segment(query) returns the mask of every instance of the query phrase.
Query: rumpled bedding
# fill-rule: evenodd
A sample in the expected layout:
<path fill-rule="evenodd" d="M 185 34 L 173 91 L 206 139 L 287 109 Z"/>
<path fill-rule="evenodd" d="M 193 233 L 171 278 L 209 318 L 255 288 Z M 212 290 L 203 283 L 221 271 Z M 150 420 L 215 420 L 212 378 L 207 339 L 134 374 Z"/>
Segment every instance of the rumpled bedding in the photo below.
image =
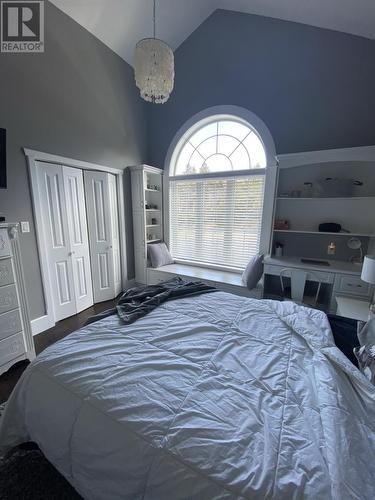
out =
<path fill-rule="evenodd" d="M 0 444 L 2 452 L 23 441 L 35 441 L 48 459 L 86 499 L 206 500 L 225 499 L 374 499 L 375 473 L 375 388 L 335 346 L 326 316 L 321 312 L 287 302 L 247 299 L 220 292 L 166 302 L 131 325 L 123 325 L 117 316 L 111 316 L 81 329 L 46 350 L 34 360 L 24 373 L 9 401 L 0 430 Z"/>
<path fill-rule="evenodd" d="M 87 320 L 86 325 L 117 313 L 121 319 L 123 324 L 130 324 L 146 315 L 163 303 L 170 300 L 175 300 L 182 297 L 200 295 L 198 294 L 217 292 L 216 288 L 199 281 L 186 281 L 179 277 L 173 277 L 172 279 L 156 284 L 138 286 L 125 291 L 118 301 L 116 307 L 93 316 Z"/>

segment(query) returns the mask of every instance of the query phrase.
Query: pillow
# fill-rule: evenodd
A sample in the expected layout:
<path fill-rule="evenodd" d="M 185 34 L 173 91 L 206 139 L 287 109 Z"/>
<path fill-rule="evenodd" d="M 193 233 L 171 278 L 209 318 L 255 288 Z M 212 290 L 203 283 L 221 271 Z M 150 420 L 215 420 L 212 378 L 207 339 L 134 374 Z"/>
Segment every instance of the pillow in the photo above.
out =
<path fill-rule="evenodd" d="M 357 357 L 360 371 L 375 385 L 375 318 L 371 318 L 366 324 L 362 330 L 358 334 L 358 336 L 361 346 L 354 349 L 354 353 Z"/>
<path fill-rule="evenodd" d="M 152 267 L 155 268 L 175 263 L 165 243 L 163 242 L 161 243 L 148 244 L 148 256 L 151 262 Z"/>
<path fill-rule="evenodd" d="M 250 290 L 256 287 L 263 274 L 263 255 L 259 254 L 251 259 L 246 267 L 242 275 L 242 281 L 245 286 Z"/>

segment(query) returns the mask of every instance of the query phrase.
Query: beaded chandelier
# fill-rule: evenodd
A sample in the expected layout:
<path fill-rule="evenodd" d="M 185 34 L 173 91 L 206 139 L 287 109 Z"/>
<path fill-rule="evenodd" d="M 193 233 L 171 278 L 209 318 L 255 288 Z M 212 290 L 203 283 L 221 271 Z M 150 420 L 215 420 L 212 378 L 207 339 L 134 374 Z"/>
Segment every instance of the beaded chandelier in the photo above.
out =
<path fill-rule="evenodd" d="M 136 84 L 140 91 L 140 95 L 144 100 L 155 103 L 165 103 L 168 99 L 173 89 L 174 83 L 174 55 L 172 49 L 163 41 L 156 38 L 156 18 L 155 14 L 156 6 L 156 0 L 153 1 L 153 26 L 154 34 L 153 38 L 146 38 L 141 40 L 136 44 L 135 53 L 135 60 L 134 67 Z"/>

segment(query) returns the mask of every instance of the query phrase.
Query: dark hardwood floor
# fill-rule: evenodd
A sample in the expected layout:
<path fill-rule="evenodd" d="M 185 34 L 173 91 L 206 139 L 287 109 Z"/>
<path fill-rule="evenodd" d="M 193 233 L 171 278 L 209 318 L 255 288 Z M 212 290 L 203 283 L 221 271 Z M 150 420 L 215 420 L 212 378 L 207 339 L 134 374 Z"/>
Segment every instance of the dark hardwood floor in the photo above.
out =
<path fill-rule="evenodd" d="M 37 355 L 49 346 L 76 330 L 82 327 L 88 318 L 105 310 L 113 308 L 117 300 L 103 302 L 95 305 L 83 311 L 77 315 L 67 318 L 59 322 L 52 328 L 35 336 L 34 339 L 34 343 Z M 29 361 L 22 361 L 12 366 L 9 370 L 0 376 L 0 403 L 6 401 L 9 397 L 18 380 L 27 366 Z"/>

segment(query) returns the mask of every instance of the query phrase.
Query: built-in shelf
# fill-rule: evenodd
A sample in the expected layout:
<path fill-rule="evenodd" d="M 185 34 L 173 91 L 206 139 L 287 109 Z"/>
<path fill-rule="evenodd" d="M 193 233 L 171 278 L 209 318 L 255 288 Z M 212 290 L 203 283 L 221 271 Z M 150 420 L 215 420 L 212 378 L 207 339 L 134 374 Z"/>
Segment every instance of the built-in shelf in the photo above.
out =
<path fill-rule="evenodd" d="M 134 260 L 135 282 L 142 284 L 147 283 L 148 252 L 147 249 L 152 244 L 162 242 L 164 238 L 163 221 L 163 170 L 149 165 L 130 166 L 131 175 L 132 209 L 133 214 L 134 242 Z"/>
<path fill-rule="evenodd" d="M 337 201 L 360 200 L 364 200 L 375 199 L 375 196 L 364 196 L 366 197 L 358 196 L 353 196 L 351 197 L 277 197 L 277 200 L 291 200 L 296 201 L 294 200 L 303 201 L 310 201 L 314 200 L 315 201 L 320 200 L 318 201 L 328 200 L 333 201 L 331 200 Z"/>
<path fill-rule="evenodd" d="M 331 251 L 336 263 L 326 268 L 322 267 L 320 271 L 329 270 L 345 274 L 360 274 L 360 267 L 349 263 L 352 258 L 359 259 L 360 249 L 354 250 L 348 246 L 350 238 L 358 238 L 361 242 L 363 254 L 373 253 L 375 242 L 375 192 L 374 181 L 375 159 L 361 160 L 361 148 L 349 148 L 341 150 L 332 150 L 293 155 L 282 155 L 278 158 L 280 166 L 277 183 L 274 210 L 272 237 L 270 252 L 277 261 L 276 253 L 282 254 L 278 265 L 286 268 L 293 267 L 312 269 L 309 264 L 301 261 L 301 256 L 316 260 L 326 260 Z M 349 287 L 345 289 L 339 280 L 334 285 L 323 290 L 320 298 L 327 301 L 326 307 L 332 314 L 336 312 L 335 293 L 342 290 L 343 295 L 351 295 Z M 280 294 L 278 279 L 265 281 L 264 297 L 268 297 L 273 294 Z M 328 231 L 319 231 L 320 224 L 331 224 L 341 228 L 341 232 Z M 289 258 L 298 260 L 298 265 L 294 266 Z"/>
<path fill-rule="evenodd" d="M 281 233 L 292 233 L 297 234 L 299 233 L 304 234 L 325 235 L 341 236 L 352 237 L 375 237 L 375 234 L 357 233 L 334 232 L 332 232 L 312 231 L 302 230 L 280 230 L 274 229 L 274 232 Z"/>

